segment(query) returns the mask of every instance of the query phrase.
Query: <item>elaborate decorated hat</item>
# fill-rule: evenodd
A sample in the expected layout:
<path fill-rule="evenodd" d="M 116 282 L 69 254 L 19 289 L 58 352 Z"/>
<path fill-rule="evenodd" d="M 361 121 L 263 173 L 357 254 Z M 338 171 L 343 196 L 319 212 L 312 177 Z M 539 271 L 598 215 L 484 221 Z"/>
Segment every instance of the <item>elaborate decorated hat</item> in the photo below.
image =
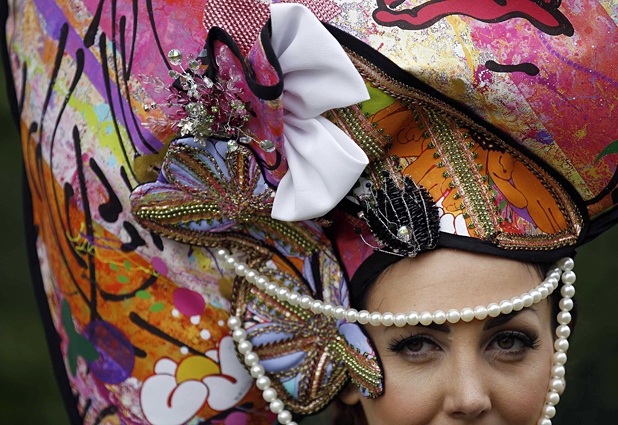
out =
<path fill-rule="evenodd" d="M 193 423 L 290 423 L 327 406 L 351 380 L 367 398 L 388 392 L 378 354 L 363 326 L 400 326 L 478 320 L 533 306 L 557 290 L 562 294 L 551 380 L 539 424 L 550 424 L 562 388 L 575 278 L 572 257 L 576 249 L 616 222 L 618 132 L 611 116 L 618 99 L 616 55 L 618 13 L 609 1 L 586 1 L 573 8 L 558 1 L 482 1 L 352 2 L 335 0 L 265 3 L 253 0 L 168 3 L 148 2 L 146 9 L 118 0 L 111 9 L 86 2 L 70 12 L 52 1 L 21 1 L 6 24 L 36 230 L 30 238 L 41 268 L 41 285 L 60 341 L 51 342 L 77 400 L 66 401 L 73 416 L 86 423 L 99 423 L 102 417 L 115 416 L 123 423 L 162 425 Z M 393 313 L 357 311 L 349 301 L 358 281 L 380 272 L 386 265 L 441 246 L 530 262 L 555 262 L 542 284 L 521 295 L 504 288 L 504 298 L 475 308 Z"/>

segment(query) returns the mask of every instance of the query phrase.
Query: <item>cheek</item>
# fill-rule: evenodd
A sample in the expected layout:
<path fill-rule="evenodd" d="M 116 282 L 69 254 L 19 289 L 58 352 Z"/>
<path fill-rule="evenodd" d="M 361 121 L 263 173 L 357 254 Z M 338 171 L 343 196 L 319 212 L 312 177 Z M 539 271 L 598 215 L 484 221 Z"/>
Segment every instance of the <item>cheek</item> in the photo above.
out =
<path fill-rule="evenodd" d="M 435 370 L 421 366 L 414 367 L 393 357 L 382 358 L 383 367 L 385 371 L 385 392 L 382 396 L 375 399 L 362 399 L 361 402 L 370 425 L 416 425 L 427 424 L 440 413 L 442 402 L 439 379 L 436 379 Z"/>
<path fill-rule="evenodd" d="M 553 346 L 546 344 L 547 348 L 538 350 L 530 355 L 528 360 L 505 373 L 497 374 L 492 393 L 492 409 L 496 410 L 506 423 L 516 425 L 532 425 L 537 423 L 544 403 L 548 388 L 551 369 L 551 358 L 553 354 Z"/>

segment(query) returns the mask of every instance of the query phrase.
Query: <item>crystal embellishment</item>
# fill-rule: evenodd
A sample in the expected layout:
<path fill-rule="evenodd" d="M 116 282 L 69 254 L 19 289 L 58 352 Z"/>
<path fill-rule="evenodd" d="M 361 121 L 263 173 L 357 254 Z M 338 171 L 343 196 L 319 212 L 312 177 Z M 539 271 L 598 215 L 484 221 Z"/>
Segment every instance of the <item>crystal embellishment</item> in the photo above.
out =
<path fill-rule="evenodd" d="M 397 230 L 397 235 L 398 239 L 404 242 L 409 242 L 412 236 L 413 232 L 413 230 L 408 226 L 402 226 Z"/>
<path fill-rule="evenodd" d="M 265 139 L 266 140 L 261 140 L 259 145 L 262 150 L 269 153 L 274 151 L 276 148 L 276 147 L 273 141 Z"/>
<path fill-rule="evenodd" d="M 181 65 L 183 57 L 182 53 L 177 49 L 171 49 L 168 54 L 168 58 L 171 64 L 177 66 Z"/>

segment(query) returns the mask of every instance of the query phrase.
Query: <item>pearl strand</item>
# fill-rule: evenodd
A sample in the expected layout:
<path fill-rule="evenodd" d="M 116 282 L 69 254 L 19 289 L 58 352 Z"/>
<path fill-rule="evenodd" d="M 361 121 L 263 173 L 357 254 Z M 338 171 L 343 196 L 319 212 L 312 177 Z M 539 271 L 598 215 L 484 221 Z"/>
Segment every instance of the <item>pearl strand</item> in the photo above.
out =
<path fill-rule="evenodd" d="M 551 425 L 556 412 L 556 406 L 560 400 L 559 392 L 564 389 L 565 364 L 567 359 L 566 352 L 569 346 L 568 339 L 570 332 L 568 325 L 571 321 L 570 311 L 573 307 L 574 285 L 577 276 L 573 273 L 574 261 L 567 257 L 560 260 L 556 268 L 549 270 L 545 280 L 534 289 L 510 300 L 504 300 L 498 304 L 492 303 L 487 306 L 478 306 L 474 309 L 466 308 L 461 310 L 451 309 L 446 312 L 439 310 L 433 313 L 426 311 L 419 314 L 417 312 L 392 314 L 350 309 L 317 300 L 269 281 L 267 277 L 261 276 L 247 265 L 237 261 L 226 249 L 219 249 L 215 255 L 221 261 L 224 268 L 234 270 L 237 275 L 245 278 L 259 289 L 281 300 L 315 313 L 346 320 L 351 323 L 357 321 L 361 324 L 394 326 L 441 324 L 447 321 L 454 324 L 461 320 L 468 323 L 474 319 L 483 320 L 487 317 L 495 317 L 528 307 L 548 297 L 558 286 L 559 278 L 564 284 L 561 290 L 562 299 L 559 304 L 561 310 L 557 317 L 558 324 L 554 346 L 555 351 L 552 360 L 551 376 L 544 406 L 537 425 Z M 237 345 L 238 352 L 244 355 L 245 364 L 250 367 L 251 376 L 256 380 L 256 386 L 263 391 L 263 397 L 272 412 L 278 415 L 279 422 L 284 425 L 297 425 L 292 419 L 292 415 L 277 396 L 276 390 L 271 387 L 271 383 L 259 361 L 258 355 L 252 351 L 253 346 L 246 338 L 246 331 L 242 329 L 240 318 L 232 315 L 228 320 L 228 326 L 232 331 L 232 336 Z"/>
<path fill-rule="evenodd" d="M 558 287 L 560 276 L 560 268 L 552 269 L 543 282 L 532 290 L 509 300 L 504 300 L 499 303 L 491 303 L 486 306 L 479 305 L 475 308 L 451 309 L 446 312 L 439 310 L 432 313 L 428 311 L 393 314 L 389 312 L 383 313 L 361 310 L 360 312 L 353 308 L 347 309 L 342 306 L 337 306 L 317 300 L 308 295 L 302 295 L 297 292 L 269 281 L 267 277 L 261 276 L 254 270 L 250 269 L 245 263 L 239 262 L 225 250 L 217 250 L 216 257 L 223 261 L 224 267 L 235 271 L 238 276 L 244 277 L 262 291 L 271 296 L 275 296 L 280 300 L 313 312 L 315 314 L 322 314 L 339 320 L 344 319 L 350 323 L 358 322 L 363 325 L 369 324 L 375 326 L 392 326 L 403 327 L 407 325 L 415 326 L 419 324 L 426 326 L 435 323 L 439 325 L 448 322 L 454 324 L 461 320 L 468 323 L 474 319 L 483 320 L 488 317 L 496 317 L 501 314 L 507 314 L 533 305 L 548 297 Z"/>
<path fill-rule="evenodd" d="M 227 324 L 232 332 L 232 337 L 237 345 L 238 352 L 244 356 L 244 362 L 250 369 L 250 374 L 256 381 L 256 385 L 262 392 L 263 399 L 268 403 L 270 411 L 276 414 L 279 422 L 284 425 L 298 425 L 292 419 L 292 413 L 285 409 L 284 403 L 277 397 L 277 393 L 275 389 L 271 387 L 271 381 L 265 374 L 265 370 L 263 366 L 259 364 L 259 356 L 252 350 L 253 346 L 246 338 L 247 336 L 246 332 L 242 327 L 242 323 L 239 317 L 233 315 L 229 317 Z"/>
<path fill-rule="evenodd" d="M 565 365 L 567 360 L 566 352 L 569 347 L 568 338 L 570 334 L 569 324 L 572 318 L 570 312 L 574 306 L 572 298 L 575 294 L 575 289 L 574 284 L 576 280 L 576 275 L 572 270 L 574 266 L 574 261 L 570 258 L 563 258 L 558 263 L 558 268 L 550 271 L 549 274 L 555 273 L 560 274 L 560 278 L 563 284 L 561 291 L 562 298 L 559 304 L 560 311 L 557 316 L 558 326 L 556 330 L 556 334 L 557 338 L 554 344 L 555 351 L 552 360 L 552 364 L 550 380 L 544 406 L 541 413 L 541 418 L 538 420 L 537 425 L 552 425 L 551 419 L 556 415 L 556 406 L 560 400 L 560 393 L 564 388 Z"/>

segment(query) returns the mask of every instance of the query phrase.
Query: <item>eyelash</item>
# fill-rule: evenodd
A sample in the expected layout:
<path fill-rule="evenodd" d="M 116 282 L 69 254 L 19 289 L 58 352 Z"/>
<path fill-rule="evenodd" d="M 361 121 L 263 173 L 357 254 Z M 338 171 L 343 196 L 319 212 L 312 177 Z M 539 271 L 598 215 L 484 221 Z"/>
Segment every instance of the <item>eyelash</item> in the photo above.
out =
<path fill-rule="evenodd" d="M 538 334 L 531 332 L 504 331 L 494 335 L 487 346 L 489 347 L 501 338 L 514 338 L 522 343 L 523 347 L 515 350 L 503 349 L 497 349 L 499 356 L 504 356 L 515 357 L 520 356 L 528 350 L 533 350 L 539 348 L 539 338 Z M 428 343 L 438 348 L 440 352 L 442 350 L 438 343 L 430 336 L 422 335 L 414 335 L 406 337 L 401 336 L 393 339 L 388 348 L 390 352 L 399 353 L 404 351 L 408 345 L 415 343 Z M 405 356 L 417 359 L 424 359 L 432 354 L 425 352 L 417 353 L 413 352 L 407 352 Z"/>

